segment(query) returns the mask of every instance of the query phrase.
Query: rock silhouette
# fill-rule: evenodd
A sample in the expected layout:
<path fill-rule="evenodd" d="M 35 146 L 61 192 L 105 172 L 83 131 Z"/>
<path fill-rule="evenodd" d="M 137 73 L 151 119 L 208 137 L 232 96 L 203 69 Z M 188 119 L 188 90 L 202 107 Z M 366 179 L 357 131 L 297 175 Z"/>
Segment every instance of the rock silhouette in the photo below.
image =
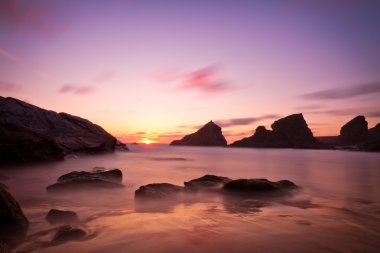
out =
<path fill-rule="evenodd" d="M 26 234 L 29 224 L 28 220 L 24 215 L 18 203 L 9 192 L 0 186 L 0 241 L 4 241 L 6 243 L 12 242 L 13 240 L 17 240 L 23 238 Z"/>
<path fill-rule="evenodd" d="M 205 125 L 197 131 L 194 133 L 187 135 L 180 140 L 178 140 L 172 141 L 170 145 L 175 145 L 196 146 L 226 146 L 227 142 L 225 138 L 222 133 L 221 127 L 216 124 L 212 121 L 210 121 Z"/>
<path fill-rule="evenodd" d="M 96 153 L 110 151 L 114 151 L 116 143 L 116 139 L 102 128 L 85 119 L 65 113 L 57 113 L 53 111 L 46 110 L 14 98 L 5 98 L 0 96 L 0 162 L 19 162 L 42 161 L 59 160 L 63 159 L 65 154 L 76 152 Z"/>
<path fill-rule="evenodd" d="M 260 126 L 256 129 L 255 134 L 250 137 L 234 142 L 229 146 L 236 147 L 250 147 L 273 148 L 297 148 L 314 149 L 327 148 L 327 145 L 323 144 L 316 139 L 313 135 L 306 122 L 302 114 L 294 114 L 278 120 L 274 122 L 271 126 L 273 130 L 267 130 L 264 126 Z"/>
<path fill-rule="evenodd" d="M 370 140 L 370 133 L 368 127 L 368 123 L 365 118 L 365 117 L 361 115 L 356 117 L 348 122 L 341 128 L 339 137 L 338 142 L 339 145 L 355 145 L 363 143 Z"/>
<path fill-rule="evenodd" d="M 48 222 L 52 224 L 63 223 L 69 223 L 74 222 L 78 220 L 78 216 L 75 212 L 71 211 L 66 211 L 54 209 L 51 209 L 45 217 Z"/>

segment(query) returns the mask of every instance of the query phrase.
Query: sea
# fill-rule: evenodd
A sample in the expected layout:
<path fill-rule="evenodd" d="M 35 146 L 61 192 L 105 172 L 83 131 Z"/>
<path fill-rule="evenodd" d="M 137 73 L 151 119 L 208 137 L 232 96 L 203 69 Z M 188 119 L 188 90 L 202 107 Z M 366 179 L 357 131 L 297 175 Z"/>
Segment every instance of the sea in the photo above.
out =
<path fill-rule="evenodd" d="M 154 144 L 128 145 L 131 151 L 92 156 L 72 156 L 61 162 L 7 167 L 2 165 L 0 173 L 9 177 L 4 182 L 21 207 L 30 224 L 26 239 L 14 248 L 12 252 L 27 252 L 118 253 L 151 252 L 158 253 L 215 252 L 219 253 L 260 252 L 325 252 L 380 253 L 380 153 L 373 153 L 331 150 L 267 149 L 210 147 L 184 147 Z M 136 202 L 133 194 L 140 186 L 152 183 L 169 183 L 183 186 L 184 182 L 207 174 L 229 177 L 233 179 L 248 178 L 265 178 L 272 181 L 287 179 L 298 185 L 299 189 L 291 195 L 280 198 L 259 198 L 247 196 L 227 196 L 216 193 L 195 193 L 189 198 L 162 200 L 146 205 Z M 48 193 L 45 187 L 56 182 L 59 176 L 72 171 L 91 171 L 94 167 L 119 168 L 123 173 L 124 189 L 92 190 L 61 193 Z M 45 216 L 50 209 L 70 210 L 78 213 L 79 221 L 71 225 L 86 231 L 88 236 L 79 241 L 61 243 L 51 242 L 60 225 L 47 223 Z"/>

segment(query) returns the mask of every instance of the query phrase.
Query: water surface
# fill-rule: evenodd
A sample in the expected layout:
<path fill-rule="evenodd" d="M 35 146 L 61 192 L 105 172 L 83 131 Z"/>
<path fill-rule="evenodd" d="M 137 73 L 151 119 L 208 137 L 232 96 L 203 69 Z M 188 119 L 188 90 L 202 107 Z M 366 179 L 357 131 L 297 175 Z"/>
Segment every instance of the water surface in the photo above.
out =
<path fill-rule="evenodd" d="M 11 177 L 5 182 L 22 207 L 31 224 L 26 241 L 17 247 L 14 252 L 131 252 L 303 252 L 379 252 L 380 244 L 380 154 L 370 153 L 322 150 L 213 148 L 193 147 L 172 147 L 164 145 L 131 145 L 132 152 L 74 158 L 62 162 L 39 165 L 2 168 L 1 173 Z M 142 207 L 134 203 L 134 192 L 139 186 L 150 183 L 166 182 L 181 185 L 185 182 L 206 174 L 212 174 L 234 178 L 266 178 L 270 180 L 288 179 L 302 187 L 301 191 L 293 196 L 278 200 L 270 199 L 260 200 L 228 197 L 212 194 L 197 195 L 190 199 L 170 203 L 162 202 L 159 207 Z M 54 183 L 60 175 L 75 170 L 90 170 L 96 166 L 119 168 L 123 171 L 125 188 L 118 190 L 79 192 L 64 194 L 48 194 L 45 189 L 47 185 Z M 86 240 L 56 244 L 50 242 L 58 225 L 49 225 L 44 218 L 47 212 L 52 208 L 72 210 L 78 213 L 80 220 L 75 226 L 85 229 L 89 235 Z"/>

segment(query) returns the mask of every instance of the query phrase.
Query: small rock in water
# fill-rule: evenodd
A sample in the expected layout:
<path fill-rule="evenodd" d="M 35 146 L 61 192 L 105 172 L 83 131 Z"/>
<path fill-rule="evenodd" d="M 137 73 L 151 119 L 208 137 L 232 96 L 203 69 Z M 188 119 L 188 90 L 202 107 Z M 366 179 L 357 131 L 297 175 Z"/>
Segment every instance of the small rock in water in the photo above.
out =
<path fill-rule="evenodd" d="M 290 190 L 297 188 L 297 186 L 292 182 L 288 180 L 281 180 L 276 182 L 270 181 L 266 179 L 240 179 L 236 180 L 233 180 L 225 184 L 223 188 L 228 191 L 244 193 L 283 193 Z"/>
<path fill-rule="evenodd" d="M 58 242 L 65 242 L 75 240 L 80 240 L 86 237 L 87 233 L 83 230 L 78 228 L 74 228 L 70 226 L 63 226 L 61 227 L 60 227 L 54 236 L 52 240 Z"/>
<path fill-rule="evenodd" d="M 74 190 L 89 189 L 108 189 L 121 188 L 125 185 L 121 184 L 122 180 L 122 172 L 118 169 L 106 170 L 102 167 L 96 167 L 95 166 L 96 170 L 90 172 L 84 171 L 74 171 L 63 175 L 58 178 L 57 183 L 51 185 L 47 187 L 47 190 L 51 192 L 54 191 Z"/>
<path fill-rule="evenodd" d="M 212 175 L 205 175 L 205 176 L 195 179 L 191 180 L 188 182 L 184 182 L 185 188 L 187 190 L 194 190 L 209 189 L 213 189 L 222 187 L 225 183 L 232 181 L 231 178 Z"/>
<path fill-rule="evenodd" d="M 153 183 L 155 184 L 150 184 L 143 186 L 142 186 L 137 190 L 135 192 L 135 198 L 139 198 L 158 199 L 164 199 L 172 197 L 178 194 L 183 192 L 184 188 L 184 187 L 171 184 L 167 183 Z"/>
<path fill-rule="evenodd" d="M 46 217 L 46 219 L 49 223 L 53 224 L 62 223 L 69 223 L 74 222 L 78 220 L 78 217 L 76 213 L 72 211 L 64 211 L 55 209 L 51 209 L 48 213 Z"/>

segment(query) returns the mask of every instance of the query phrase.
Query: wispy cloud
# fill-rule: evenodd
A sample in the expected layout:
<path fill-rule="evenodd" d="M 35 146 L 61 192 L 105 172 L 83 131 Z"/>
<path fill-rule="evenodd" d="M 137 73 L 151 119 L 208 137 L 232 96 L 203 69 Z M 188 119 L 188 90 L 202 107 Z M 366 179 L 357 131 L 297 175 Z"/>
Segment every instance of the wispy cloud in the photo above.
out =
<path fill-rule="evenodd" d="M 21 59 L 20 58 L 16 56 L 8 50 L 3 49 L 5 48 L 0 48 L 0 57 L 5 59 L 14 63 L 21 63 Z"/>
<path fill-rule="evenodd" d="M 215 66 L 206 66 L 208 67 L 201 68 L 186 74 L 184 81 L 177 86 L 177 89 L 182 90 L 196 90 L 205 94 L 215 94 L 225 92 L 229 90 L 233 90 L 233 87 L 226 82 L 221 80 L 218 76 L 218 68 Z"/>
<path fill-rule="evenodd" d="M 363 95 L 370 94 L 379 93 L 380 91 L 380 82 L 374 82 L 376 83 L 371 83 L 358 85 L 345 88 L 341 88 L 324 90 L 305 94 L 300 96 L 302 98 L 307 99 L 330 100 L 337 99 L 341 99 L 355 97 Z"/>
<path fill-rule="evenodd" d="M 169 90 L 179 92 L 190 91 L 198 93 L 202 97 L 207 96 L 207 97 L 223 93 L 230 91 L 236 90 L 238 87 L 232 85 L 228 82 L 220 77 L 222 76 L 220 67 L 216 65 L 210 65 L 190 71 L 184 71 L 177 67 L 172 67 L 168 68 L 158 71 L 151 75 L 154 80 L 162 84 L 170 86 Z"/>
<path fill-rule="evenodd" d="M 55 4 L 54 1 L 33 1 L 32 5 L 30 1 L 10 0 L 2 0 L 0 3 L 0 20 L 11 29 L 7 30 L 13 32 L 25 31 L 30 32 L 28 31 L 38 32 L 45 35 L 54 35 L 58 34 L 62 32 L 66 26 L 62 21 L 57 18 L 58 16 L 57 14 L 59 10 L 58 5 Z"/>
<path fill-rule="evenodd" d="M 61 93 L 69 93 L 81 95 L 86 95 L 91 93 L 94 92 L 95 88 L 92 86 L 87 85 L 83 86 L 74 84 L 66 84 L 62 86 L 59 91 Z"/>
<path fill-rule="evenodd" d="M 0 79 L 0 91 L 7 92 L 14 91 L 19 89 L 19 85 L 16 84 L 11 82 L 1 81 Z"/>
<path fill-rule="evenodd" d="M 259 117 L 252 117 L 240 118 L 236 118 L 221 120 L 216 120 L 216 123 L 220 125 L 222 127 L 229 127 L 236 126 L 249 125 L 261 120 L 271 119 L 275 119 L 280 118 L 280 116 L 276 114 L 266 114 L 268 115 L 263 115 Z"/>
<path fill-rule="evenodd" d="M 380 111 L 369 109 L 371 108 L 348 108 L 346 109 L 324 110 L 321 110 L 309 111 L 305 113 L 310 114 L 327 115 L 332 116 L 349 116 L 364 115 L 367 117 L 380 117 Z"/>
<path fill-rule="evenodd" d="M 230 127 L 237 126 L 250 125 L 257 122 L 262 120 L 273 119 L 277 119 L 281 117 L 280 115 L 274 114 L 266 114 L 261 116 L 255 117 L 234 118 L 228 119 L 215 120 L 214 122 L 220 126 L 223 127 Z M 202 127 L 204 125 L 180 125 L 179 128 L 198 129 Z"/>

